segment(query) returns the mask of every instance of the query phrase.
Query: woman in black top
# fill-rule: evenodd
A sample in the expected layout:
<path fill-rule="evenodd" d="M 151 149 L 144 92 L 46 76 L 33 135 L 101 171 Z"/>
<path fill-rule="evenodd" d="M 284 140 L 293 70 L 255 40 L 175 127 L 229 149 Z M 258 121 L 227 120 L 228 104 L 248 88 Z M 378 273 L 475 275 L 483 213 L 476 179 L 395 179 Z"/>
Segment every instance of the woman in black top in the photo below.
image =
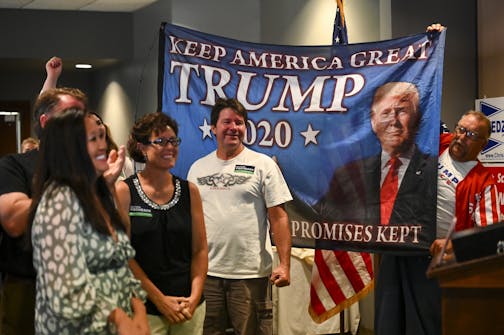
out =
<path fill-rule="evenodd" d="M 135 276 L 142 281 L 142 287 L 148 292 L 147 311 L 152 334 L 201 334 L 205 313 L 204 300 L 202 294 L 208 266 L 208 252 L 201 200 L 197 186 L 171 174 L 170 170 L 176 162 L 180 140 L 177 136 L 178 128 L 174 120 L 162 113 L 151 113 L 139 120 L 133 127 L 128 145 L 129 154 L 135 161 L 145 163 L 144 170 L 117 184 L 117 190 L 121 208 L 129 216 L 131 223 L 131 242 L 136 251 L 136 258 L 130 264 Z"/>

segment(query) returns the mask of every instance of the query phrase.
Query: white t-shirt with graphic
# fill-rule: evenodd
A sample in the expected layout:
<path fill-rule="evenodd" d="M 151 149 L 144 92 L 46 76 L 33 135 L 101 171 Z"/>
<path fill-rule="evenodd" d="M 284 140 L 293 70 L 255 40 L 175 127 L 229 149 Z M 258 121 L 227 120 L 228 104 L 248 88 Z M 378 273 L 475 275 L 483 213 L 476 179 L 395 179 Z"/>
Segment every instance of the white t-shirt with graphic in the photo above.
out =
<path fill-rule="evenodd" d="M 239 155 L 229 160 L 218 159 L 215 151 L 196 161 L 190 168 L 187 179 L 198 186 L 202 198 L 209 252 L 209 264 L 208 275 L 222 278 L 237 279 L 257 278 L 269 276 L 272 270 L 272 256 L 271 243 L 268 231 L 267 208 L 275 206 L 292 200 L 291 194 L 278 166 L 271 158 L 265 155 L 251 150 L 245 147 Z"/>

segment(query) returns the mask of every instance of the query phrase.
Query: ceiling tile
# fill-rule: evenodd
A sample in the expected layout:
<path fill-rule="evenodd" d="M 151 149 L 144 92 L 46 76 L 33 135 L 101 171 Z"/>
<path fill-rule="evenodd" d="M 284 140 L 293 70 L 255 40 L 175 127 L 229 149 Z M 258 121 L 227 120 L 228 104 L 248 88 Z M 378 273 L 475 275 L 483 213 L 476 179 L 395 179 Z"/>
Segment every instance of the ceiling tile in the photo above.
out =
<path fill-rule="evenodd" d="M 157 0 L 97 0 L 90 3 L 86 6 L 82 7 L 82 10 L 97 11 L 119 11 L 130 12 L 135 11 L 139 9 L 156 1 Z"/>
<path fill-rule="evenodd" d="M 0 0 L 0 8 L 34 9 L 55 10 L 72 10 L 95 11 L 118 12 L 130 12 L 135 11 L 157 1 L 158 0 L 68 0 L 64 1 L 60 0 Z"/>
<path fill-rule="evenodd" d="M 3 8 L 19 8 L 33 1 L 34 0 L 1 0 L 0 3 L 0 7 Z"/>
<path fill-rule="evenodd" d="M 91 1 L 89 0 L 79 0 L 65 1 L 43 0 L 34 0 L 22 8 L 27 9 L 39 9 L 62 10 L 77 10 L 86 5 Z"/>

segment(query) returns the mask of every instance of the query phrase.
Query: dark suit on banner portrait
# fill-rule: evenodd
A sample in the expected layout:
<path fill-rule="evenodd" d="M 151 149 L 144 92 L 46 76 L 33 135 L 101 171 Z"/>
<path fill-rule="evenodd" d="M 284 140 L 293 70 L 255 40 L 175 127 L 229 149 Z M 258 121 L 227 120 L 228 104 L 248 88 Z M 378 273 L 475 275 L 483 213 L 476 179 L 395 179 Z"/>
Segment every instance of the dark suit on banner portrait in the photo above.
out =
<path fill-rule="evenodd" d="M 408 334 L 437 334 L 438 324 L 433 321 L 440 312 L 431 307 L 440 305 L 430 300 L 439 299 L 437 295 L 424 294 L 439 289 L 436 281 L 427 279 L 425 273 L 430 261 L 428 250 L 429 242 L 426 250 L 414 252 L 419 256 L 400 256 L 401 252 L 391 249 L 382 254 L 377 275 L 375 291 L 375 334 L 401 335 L 405 328 L 401 320 L 408 319 Z M 327 222 L 345 222 L 380 225 L 380 202 L 381 154 L 349 163 L 336 170 L 331 180 L 329 190 L 314 207 L 321 220 Z M 435 235 L 436 224 L 437 166 L 437 156 L 427 155 L 416 148 L 400 184 L 391 215 L 389 225 L 404 224 L 422 224 L 422 234 L 424 238 Z M 322 240 L 317 240 L 316 245 L 318 249 L 333 248 Z M 369 243 L 369 250 L 382 250 L 385 248 L 377 244 Z M 406 319 L 398 315 L 407 315 Z"/>
<path fill-rule="evenodd" d="M 431 293 L 439 289 L 437 282 L 426 277 L 426 271 L 430 262 L 429 248 L 436 235 L 437 156 L 421 152 L 415 141 L 421 122 L 420 93 L 414 84 L 405 82 L 389 82 L 377 88 L 372 101 L 370 119 L 372 129 L 380 143 L 382 152 L 377 155 L 353 161 L 342 166 L 334 172 L 327 191 L 313 207 L 313 211 L 320 221 L 339 228 L 354 230 L 354 236 L 357 228 L 364 229 L 362 250 L 381 253 L 375 264 L 375 318 L 374 329 L 375 335 L 440 335 L 440 311 L 432 306 L 440 306 L 437 300 L 440 295 Z M 315 248 L 324 249 L 344 248 L 357 249 L 345 240 L 336 242 L 318 239 Z M 412 228 L 418 232 L 418 242 L 405 243 L 393 235 Z M 396 239 L 383 240 L 381 233 L 386 231 Z M 364 234 L 373 232 L 371 240 Z"/>
<path fill-rule="evenodd" d="M 376 225 L 380 224 L 380 202 L 381 154 L 349 163 L 337 169 L 333 174 L 328 191 L 314 207 L 322 222 L 343 222 Z M 437 156 L 433 156 L 423 153 L 416 147 L 401 181 L 390 219 L 390 225 L 407 224 L 422 225 L 421 235 L 424 241 L 435 234 L 436 196 L 436 186 Z M 397 253 L 397 249 L 389 248 L 376 243 L 368 243 L 367 250 L 393 251 Z M 323 240 L 318 240 L 316 248 L 330 247 L 325 245 Z M 427 253 L 430 243 L 425 243 L 424 252 L 419 251 L 415 253 Z"/>

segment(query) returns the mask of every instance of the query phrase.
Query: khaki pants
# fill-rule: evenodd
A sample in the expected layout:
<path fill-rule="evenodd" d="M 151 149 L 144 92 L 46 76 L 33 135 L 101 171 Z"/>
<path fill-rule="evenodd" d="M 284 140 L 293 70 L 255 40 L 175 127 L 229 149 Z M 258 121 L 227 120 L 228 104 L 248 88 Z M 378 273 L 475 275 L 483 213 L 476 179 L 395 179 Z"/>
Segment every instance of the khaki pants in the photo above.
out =
<path fill-rule="evenodd" d="M 27 335 L 34 334 L 34 322 L 35 300 L 36 291 L 35 288 L 35 279 L 20 278 L 9 275 L 7 275 L 1 287 L 0 294 L 0 318 L 1 322 L 0 329 L 2 335 L 13 335 L 20 334 Z"/>
<path fill-rule="evenodd" d="M 149 326 L 151 331 L 151 335 L 201 335 L 203 334 L 203 324 L 205 317 L 206 304 L 204 300 L 195 310 L 194 314 L 192 319 L 179 324 L 170 324 L 167 319 L 161 316 L 148 314 L 147 317 L 149 322 Z"/>
<path fill-rule="evenodd" d="M 245 279 L 227 279 L 212 277 L 207 277 L 205 284 L 204 293 L 207 305 L 206 316 L 204 326 L 204 335 L 225 335 L 229 324 L 234 330 L 234 334 L 247 335 L 271 335 L 273 331 L 273 319 L 271 295 L 271 290 L 269 278 Z"/>

